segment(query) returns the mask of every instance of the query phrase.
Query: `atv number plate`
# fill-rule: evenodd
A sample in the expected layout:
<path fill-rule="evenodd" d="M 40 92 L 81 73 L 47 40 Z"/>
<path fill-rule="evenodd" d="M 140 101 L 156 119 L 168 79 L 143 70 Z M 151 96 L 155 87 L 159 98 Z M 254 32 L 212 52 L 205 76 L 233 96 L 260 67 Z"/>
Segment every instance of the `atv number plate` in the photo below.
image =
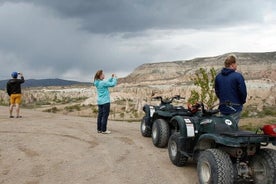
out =
<path fill-rule="evenodd" d="M 155 113 L 155 108 L 152 106 L 150 106 L 150 117 L 153 117 L 154 111 Z"/>
<path fill-rule="evenodd" d="M 191 123 L 190 119 L 184 119 L 184 120 L 186 123 L 187 133 L 187 137 L 194 137 L 195 136 L 195 132 L 193 123 Z"/>

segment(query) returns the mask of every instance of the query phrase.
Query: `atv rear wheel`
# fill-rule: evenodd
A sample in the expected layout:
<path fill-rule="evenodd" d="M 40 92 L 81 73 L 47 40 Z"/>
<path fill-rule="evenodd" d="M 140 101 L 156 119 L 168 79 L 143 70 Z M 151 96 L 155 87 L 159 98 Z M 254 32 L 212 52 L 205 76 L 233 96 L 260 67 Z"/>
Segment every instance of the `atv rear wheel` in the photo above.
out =
<path fill-rule="evenodd" d="M 188 157 L 181 153 L 180 150 L 179 138 L 180 134 L 178 133 L 174 133 L 169 139 L 168 146 L 168 150 L 170 159 L 174 165 L 179 166 L 183 166 L 187 163 L 188 159 Z"/>
<path fill-rule="evenodd" d="M 152 140 L 153 144 L 157 147 L 162 148 L 167 146 L 170 133 L 170 129 L 168 124 L 165 120 L 161 119 L 158 119 L 154 121 L 152 128 Z"/>
<path fill-rule="evenodd" d="M 251 166 L 254 182 L 256 184 L 275 184 L 276 182 L 276 151 L 271 149 L 261 149 L 251 160 L 249 164 L 250 168 Z"/>
<path fill-rule="evenodd" d="M 146 117 L 143 117 L 143 118 L 141 122 L 140 129 L 142 136 L 146 137 L 150 137 L 152 132 L 151 133 L 151 129 L 147 126 L 146 125 L 146 119 L 145 121 Z"/>
<path fill-rule="evenodd" d="M 234 181 L 233 165 L 230 158 L 228 154 L 221 150 L 217 149 L 207 149 L 207 150 L 201 153 L 200 154 L 197 165 L 197 169 L 199 181 L 200 184 L 212 184 L 216 183 L 217 184 L 232 184 Z"/>

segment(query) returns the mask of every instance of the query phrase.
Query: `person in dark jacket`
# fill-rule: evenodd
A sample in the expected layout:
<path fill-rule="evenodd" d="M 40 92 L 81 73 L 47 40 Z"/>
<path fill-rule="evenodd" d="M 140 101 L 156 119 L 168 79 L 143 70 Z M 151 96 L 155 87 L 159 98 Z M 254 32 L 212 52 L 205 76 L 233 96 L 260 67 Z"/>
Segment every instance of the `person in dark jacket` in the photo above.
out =
<path fill-rule="evenodd" d="M 16 110 L 16 118 L 19 118 L 23 117 L 19 115 L 20 111 L 21 95 L 21 84 L 25 82 L 24 78 L 22 73 L 14 72 L 13 71 L 11 75 L 12 79 L 11 78 L 7 83 L 7 87 L 6 85 L 8 95 L 10 96 L 10 105 L 9 109 L 10 113 L 10 118 L 14 118 L 13 113 L 13 109 L 15 106 Z M 18 75 L 22 76 L 20 78 L 22 79 L 17 79 Z"/>
<path fill-rule="evenodd" d="M 244 78 L 241 73 L 236 72 L 237 68 L 236 56 L 234 55 L 229 55 L 224 62 L 225 66 L 217 76 L 216 75 L 215 82 L 215 92 L 220 101 L 220 105 L 219 107 L 221 114 L 226 115 L 231 115 L 236 121 L 238 123 L 240 119 L 241 112 L 246 101 L 247 93 L 246 85 L 244 79 Z"/>

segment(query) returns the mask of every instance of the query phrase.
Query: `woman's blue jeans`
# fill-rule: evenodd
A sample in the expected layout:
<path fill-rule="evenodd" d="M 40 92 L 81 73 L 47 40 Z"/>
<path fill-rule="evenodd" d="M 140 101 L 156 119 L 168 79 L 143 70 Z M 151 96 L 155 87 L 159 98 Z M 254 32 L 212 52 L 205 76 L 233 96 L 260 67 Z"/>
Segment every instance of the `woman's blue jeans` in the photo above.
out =
<path fill-rule="evenodd" d="M 107 104 L 98 105 L 98 110 L 97 125 L 97 130 L 100 131 L 105 132 L 107 129 L 107 122 L 110 111 L 110 103 L 105 103 Z"/>

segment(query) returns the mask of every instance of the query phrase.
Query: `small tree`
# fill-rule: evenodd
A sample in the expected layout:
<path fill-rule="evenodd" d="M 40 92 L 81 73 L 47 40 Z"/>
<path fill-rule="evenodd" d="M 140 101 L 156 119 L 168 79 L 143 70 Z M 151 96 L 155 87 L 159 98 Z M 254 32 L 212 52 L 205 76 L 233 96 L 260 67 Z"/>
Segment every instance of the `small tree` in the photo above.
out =
<path fill-rule="evenodd" d="M 214 89 L 214 85 L 216 74 L 216 70 L 213 68 L 211 68 L 208 74 L 207 69 L 201 68 L 196 72 L 195 77 L 191 78 L 191 79 L 194 83 L 194 85 L 198 86 L 200 89 L 200 91 L 194 90 L 191 91 L 191 95 L 189 99 L 188 100 L 189 103 L 194 104 L 197 102 L 203 102 L 209 110 L 212 107 L 217 100 L 216 93 L 215 95 Z"/>

